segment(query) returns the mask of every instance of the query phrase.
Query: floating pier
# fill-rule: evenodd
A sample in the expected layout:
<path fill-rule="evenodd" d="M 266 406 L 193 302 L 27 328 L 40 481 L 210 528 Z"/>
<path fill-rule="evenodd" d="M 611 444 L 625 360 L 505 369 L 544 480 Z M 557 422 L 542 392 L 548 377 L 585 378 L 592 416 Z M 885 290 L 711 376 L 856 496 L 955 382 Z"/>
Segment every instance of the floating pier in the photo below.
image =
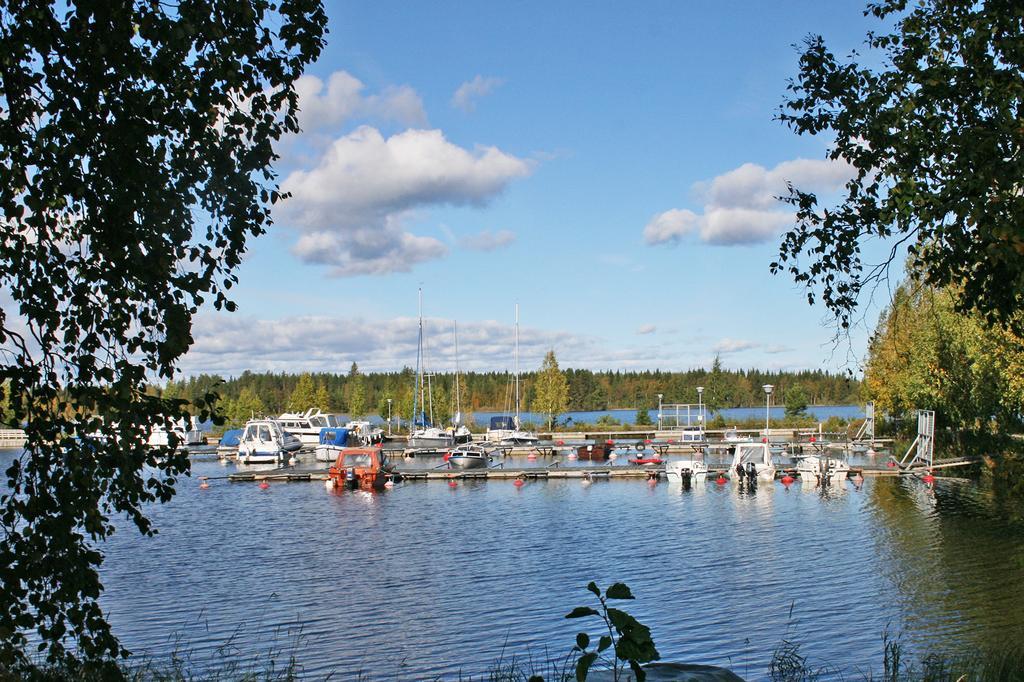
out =
<path fill-rule="evenodd" d="M 399 468 L 396 472 L 396 477 L 409 481 L 421 481 L 543 479 L 618 479 L 629 480 L 660 479 L 665 477 L 665 467 L 648 465 L 556 466 L 544 467 L 508 467 L 502 466 L 474 469 L 424 468 Z M 295 482 L 324 481 L 329 477 L 327 468 L 313 468 L 294 466 L 286 466 L 281 468 L 253 471 L 242 471 L 229 474 L 226 478 L 232 482 L 248 482 L 271 481 Z M 850 467 L 849 476 L 895 476 L 920 474 L 932 470 L 960 467 L 975 464 L 976 460 L 964 458 L 945 460 L 935 460 L 930 468 L 903 469 L 883 465 Z M 709 466 L 708 476 L 712 477 L 721 474 L 729 474 L 731 467 L 726 465 Z M 779 475 L 796 472 L 795 467 L 779 468 Z"/>

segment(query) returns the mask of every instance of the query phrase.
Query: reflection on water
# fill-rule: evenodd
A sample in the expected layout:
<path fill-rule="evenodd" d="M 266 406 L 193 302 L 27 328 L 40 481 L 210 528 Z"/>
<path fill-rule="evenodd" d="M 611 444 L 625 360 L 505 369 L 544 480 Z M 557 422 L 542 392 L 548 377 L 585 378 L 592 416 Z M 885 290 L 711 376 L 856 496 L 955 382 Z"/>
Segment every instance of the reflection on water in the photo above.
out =
<path fill-rule="evenodd" d="M 502 654 L 541 660 L 565 655 L 581 623 L 562 618 L 574 606 L 589 603 L 585 583 L 627 581 L 638 598 L 627 609 L 650 626 L 664 660 L 727 665 L 750 679 L 764 678 L 771 653 L 784 636 L 799 638 L 812 663 L 833 665 L 852 672 L 880 666 L 882 630 L 903 631 L 905 643 L 920 650 L 959 641 L 977 644 L 1024 633 L 1024 527 L 987 493 L 970 483 L 941 479 L 931 488 L 915 479 L 880 479 L 823 491 L 802 484 L 763 483 L 747 492 L 709 477 L 685 491 L 677 484 L 569 479 L 528 482 L 519 489 L 509 481 L 463 481 L 454 489 L 442 483 L 401 483 L 385 493 L 334 491 L 315 483 L 231 484 L 220 478 L 235 467 L 196 461 L 194 474 L 211 476 L 211 488 L 201 491 L 196 480 L 186 481 L 172 503 L 151 508 L 160 534 L 146 540 L 126 527 L 105 545 L 104 603 L 125 644 L 135 652 L 162 656 L 177 648 L 189 651 L 197 666 L 226 654 L 246 661 L 293 654 L 307 673 L 350 679 L 361 670 L 372 679 L 477 676 Z"/>

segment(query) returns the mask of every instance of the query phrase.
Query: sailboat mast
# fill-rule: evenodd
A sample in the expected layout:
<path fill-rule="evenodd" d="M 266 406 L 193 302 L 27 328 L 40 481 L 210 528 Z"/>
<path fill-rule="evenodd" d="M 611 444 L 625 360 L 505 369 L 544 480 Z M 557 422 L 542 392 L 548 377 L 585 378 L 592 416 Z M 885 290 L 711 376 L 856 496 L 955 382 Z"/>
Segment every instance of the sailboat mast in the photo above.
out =
<path fill-rule="evenodd" d="M 418 288 L 418 336 L 416 366 L 416 382 L 414 388 L 414 402 L 412 419 L 410 423 L 412 428 L 415 428 L 417 412 L 422 408 L 423 381 L 422 372 L 422 366 L 421 362 L 423 349 L 423 332 L 422 309 L 422 288 Z"/>
<path fill-rule="evenodd" d="M 515 391 L 515 422 L 516 428 L 519 428 L 520 420 L 520 396 L 519 373 L 519 307 L 517 302 L 515 305 L 515 332 L 514 355 Z"/>
<path fill-rule="evenodd" d="M 460 371 L 458 350 L 457 321 L 453 321 L 453 334 L 454 338 L 456 374 L 455 375 L 455 400 L 456 406 L 454 422 L 461 423 L 460 383 L 459 385 Z"/>

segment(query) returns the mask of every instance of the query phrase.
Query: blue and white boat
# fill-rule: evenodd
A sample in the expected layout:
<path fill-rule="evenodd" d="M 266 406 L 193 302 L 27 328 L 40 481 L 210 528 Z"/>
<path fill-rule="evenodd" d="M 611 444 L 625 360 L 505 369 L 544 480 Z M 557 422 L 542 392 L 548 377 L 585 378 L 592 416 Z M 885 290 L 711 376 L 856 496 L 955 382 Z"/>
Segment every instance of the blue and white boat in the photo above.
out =
<path fill-rule="evenodd" d="M 279 463 L 288 459 L 288 450 L 286 446 L 286 434 L 275 420 L 263 419 L 248 421 L 239 440 L 238 449 L 238 461 L 244 464 L 263 463 Z"/>
<path fill-rule="evenodd" d="M 319 442 L 315 449 L 315 461 L 332 463 L 336 461 L 341 450 L 347 447 L 352 447 L 350 440 L 355 434 L 348 428 L 329 427 L 321 429 L 319 437 Z"/>

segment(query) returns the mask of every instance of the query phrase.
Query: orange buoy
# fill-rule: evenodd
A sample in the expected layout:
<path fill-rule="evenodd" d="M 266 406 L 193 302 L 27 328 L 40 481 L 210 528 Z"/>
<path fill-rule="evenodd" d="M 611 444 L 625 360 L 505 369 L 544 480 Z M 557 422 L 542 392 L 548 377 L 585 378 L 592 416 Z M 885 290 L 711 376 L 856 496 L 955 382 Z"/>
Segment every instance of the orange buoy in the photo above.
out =
<path fill-rule="evenodd" d="M 524 483 L 523 479 L 519 478 L 515 478 L 513 482 L 513 485 L 518 488 L 523 487 Z"/>
<path fill-rule="evenodd" d="M 532 452 L 527 455 L 527 459 L 531 461 L 536 460 L 537 458 L 537 454 L 533 452 Z"/>
<path fill-rule="evenodd" d="M 265 490 L 269 489 L 270 485 L 266 480 L 263 480 L 259 485 L 260 490 Z"/>

